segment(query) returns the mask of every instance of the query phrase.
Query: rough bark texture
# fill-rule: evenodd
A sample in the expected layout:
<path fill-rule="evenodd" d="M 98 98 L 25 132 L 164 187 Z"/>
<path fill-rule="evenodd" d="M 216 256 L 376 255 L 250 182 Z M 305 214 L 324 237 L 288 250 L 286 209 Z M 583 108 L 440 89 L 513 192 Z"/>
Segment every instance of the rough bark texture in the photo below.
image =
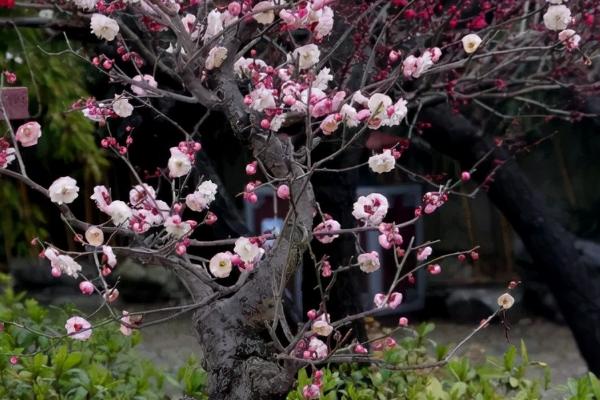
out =
<path fill-rule="evenodd" d="M 488 162 L 484 163 L 474 179 L 483 179 L 493 167 L 494 160 L 505 160 L 503 167 L 496 172 L 488 193 L 490 199 L 506 217 L 520 237 L 534 261 L 535 267 L 545 279 L 574 335 L 579 348 L 591 371 L 600 374 L 600 280 L 600 266 L 586 264 L 575 246 L 576 237 L 565 229 L 550 213 L 544 205 L 544 199 L 534 188 L 513 158 L 501 148 L 497 148 Z M 433 124 L 432 129 L 426 132 L 425 137 L 435 148 L 459 161 L 464 168 L 468 169 L 488 151 L 493 147 L 491 140 L 485 137 L 481 131 L 464 117 L 453 113 L 447 105 L 441 104 L 424 110 L 423 119 Z"/>

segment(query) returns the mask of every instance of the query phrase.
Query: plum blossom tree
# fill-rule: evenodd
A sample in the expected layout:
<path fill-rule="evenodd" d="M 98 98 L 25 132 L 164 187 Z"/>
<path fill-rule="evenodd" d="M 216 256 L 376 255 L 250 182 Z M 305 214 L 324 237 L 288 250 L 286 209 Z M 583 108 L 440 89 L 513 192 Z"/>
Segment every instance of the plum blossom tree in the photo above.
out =
<path fill-rule="evenodd" d="M 284 397 L 301 366 L 353 361 L 371 362 L 393 368 L 408 368 L 412 366 L 390 365 L 370 353 L 369 342 L 360 341 L 344 328 L 355 321 L 402 304 L 401 282 L 413 280 L 416 269 L 425 268 L 433 275 L 442 272 L 440 262 L 447 257 L 478 258 L 476 248 L 432 257 L 436 241 L 415 243 L 415 238 L 403 238 L 399 230 L 437 211 L 452 197 L 462 195 L 459 188 L 492 155 L 494 148 L 479 155 L 461 175 L 440 184 L 406 169 L 399 161 L 410 143 L 433 125 L 422 117 L 430 107 L 442 104 L 456 114 L 468 109 L 506 120 L 559 118 L 569 120 L 591 115 L 574 111 L 562 103 L 546 104 L 547 92 L 568 89 L 581 94 L 597 89 L 587 72 L 598 46 L 594 17 L 599 7 L 596 1 L 525 0 L 477 1 L 388 0 L 366 1 L 305 0 L 297 1 L 52 0 L 17 6 L 53 10 L 55 15 L 13 17 L 9 24 L 46 27 L 67 32 L 83 23 L 107 50 L 90 56 L 74 48 L 67 38 L 65 52 L 93 65 L 119 93 L 112 99 L 80 99 L 72 106 L 98 125 L 103 136 L 99 144 L 129 171 L 136 183 L 126 198 L 115 198 L 108 187 L 97 185 L 89 199 L 81 198 L 78 184 L 71 176 L 59 177 L 46 189 L 30 178 L 19 149 L 43 141 L 43 128 L 33 121 L 13 129 L 0 102 L 7 129 L 0 141 L 0 174 L 20 180 L 55 203 L 81 248 L 70 252 L 46 242 L 36 241 L 50 263 L 52 276 L 69 275 L 84 295 L 98 295 L 123 335 L 157 321 L 140 318 L 153 312 L 121 313 L 112 305 L 119 291 L 106 280 L 124 256 L 173 269 L 189 291 L 193 302 L 170 311 L 192 312 L 209 378 L 210 399 L 270 399 Z M 244 169 L 250 180 L 239 192 L 246 202 L 256 203 L 260 188 L 269 188 L 290 205 L 281 230 L 256 236 L 204 240 L 198 234 L 199 228 L 221 223 L 211 206 L 217 196 L 227 196 L 223 187 L 205 177 L 197 186 L 190 177 L 198 173 L 197 158 L 202 152 L 202 115 L 192 132 L 161 111 L 156 102 L 164 98 L 198 107 L 199 114 L 221 114 L 238 140 L 256 159 Z M 432 187 L 409 221 L 392 221 L 388 215 L 388 200 L 378 192 L 356 198 L 350 211 L 355 223 L 343 227 L 315 198 L 317 177 L 365 167 L 381 175 L 398 168 Z M 338 278 L 352 271 L 367 274 L 380 268 L 379 255 L 361 248 L 360 234 L 377 230 L 382 251 L 393 252 L 397 271 L 387 291 L 376 295 L 370 309 L 334 320 L 328 311 L 330 294 Z M 129 126 L 125 141 L 112 134 L 111 125 L 136 113 L 146 108 L 170 123 L 182 138 L 177 146 L 162 149 L 171 156 L 154 177 L 143 177 L 129 157 L 144 138 Z M 299 326 L 291 325 L 284 312 L 283 291 L 307 254 L 317 274 L 321 302 Z M 396 132 L 396 141 L 378 147 L 368 160 L 333 169 L 330 165 L 366 142 L 370 134 Z M 327 257 L 314 257 L 313 239 L 327 246 L 344 236 L 355 240 L 356 253 L 346 265 L 331 265 Z M 68 206 L 76 201 L 94 201 L 106 222 L 96 226 L 78 218 Z M 86 341 L 92 334 L 94 322 L 75 315 L 66 322 L 67 338 Z M 501 311 L 510 308 L 515 300 L 507 293 L 498 300 L 499 309 L 474 330 L 473 335 Z M 319 397 L 320 377 L 318 370 L 304 392 L 306 399 Z M 77 259 L 91 258 L 96 266 L 95 276 L 84 276 Z M 472 196 L 489 186 L 501 163 L 487 172 Z M 372 348 L 396 345 L 392 337 L 381 337 Z M 5 70 L 1 86 L 14 83 L 17 77 Z M 197 249 L 216 249 L 208 259 L 196 254 Z M 453 356 L 457 347 L 441 362 L 417 367 L 437 367 Z M 416 257 L 416 267 L 408 268 L 408 260 Z M 398 330 L 409 324 L 403 316 Z M 260 170 L 265 181 L 252 177 Z"/>

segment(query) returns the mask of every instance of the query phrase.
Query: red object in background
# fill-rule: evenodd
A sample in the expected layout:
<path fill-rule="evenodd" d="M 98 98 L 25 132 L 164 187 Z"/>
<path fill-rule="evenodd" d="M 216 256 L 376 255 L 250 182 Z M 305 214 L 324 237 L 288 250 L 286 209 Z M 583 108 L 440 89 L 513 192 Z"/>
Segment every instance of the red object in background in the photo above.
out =
<path fill-rule="evenodd" d="M 29 118 L 29 114 L 28 91 L 26 87 L 12 87 L 8 88 L 4 88 L 0 90 L 0 95 L 2 99 L 2 102 L 10 120 L 17 120 Z M 0 118 L 3 118 L 2 112 L 0 110 Z M 0 6 L 5 0 L 0 0 Z"/>
<path fill-rule="evenodd" d="M 13 8 L 15 5 L 15 0 L 0 0 L 0 8 Z"/>

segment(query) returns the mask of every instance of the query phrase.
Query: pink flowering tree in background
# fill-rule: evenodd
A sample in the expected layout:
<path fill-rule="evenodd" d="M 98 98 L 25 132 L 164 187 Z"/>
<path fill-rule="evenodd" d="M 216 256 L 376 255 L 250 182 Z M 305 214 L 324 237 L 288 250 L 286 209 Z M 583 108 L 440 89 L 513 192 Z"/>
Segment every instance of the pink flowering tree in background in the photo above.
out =
<path fill-rule="evenodd" d="M 591 64 L 599 42 L 594 16 L 599 7 L 596 1 L 524 0 L 438 2 L 427 0 L 337 1 L 333 0 L 267 1 L 75 0 L 16 4 L 25 9 L 44 9 L 45 15 L 13 17 L 9 24 L 44 27 L 67 32 L 83 25 L 118 57 L 85 53 L 72 47 L 67 37 L 64 53 L 92 64 L 117 91 L 113 99 L 80 99 L 72 107 L 97 123 L 102 136 L 99 144 L 137 181 L 127 197 L 117 198 L 100 181 L 89 198 L 82 198 L 77 181 L 69 176 L 58 177 L 47 189 L 30 178 L 20 150 L 44 140 L 43 127 L 32 121 L 14 129 L 6 118 L 6 135 L 0 139 L 0 174 L 19 180 L 54 203 L 79 245 L 78 251 L 68 251 L 39 240 L 35 242 L 51 266 L 50 275 L 69 275 L 84 295 L 100 295 L 109 316 L 106 321 L 74 316 L 66 321 L 66 338 L 86 341 L 93 333 L 94 325 L 113 321 L 125 336 L 151 322 L 154 310 L 132 313 L 113 307 L 119 291 L 106 280 L 124 257 L 174 270 L 192 296 L 191 304 L 160 311 L 192 312 L 213 399 L 281 398 L 288 392 L 300 367 L 327 363 L 361 361 L 398 369 L 373 356 L 370 349 L 396 345 L 391 335 L 372 341 L 359 340 L 346 328 L 355 321 L 402 304 L 401 282 L 412 280 L 415 270 L 425 268 L 433 275 L 441 272 L 444 257 L 477 258 L 476 248 L 449 254 L 435 254 L 435 240 L 422 243 L 400 235 L 400 229 L 438 211 L 451 197 L 461 195 L 460 185 L 477 175 L 478 185 L 469 197 L 490 186 L 510 156 L 498 156 L 497 151 L 510 151 L 500 140 L 488 147 L 438 132 L 457 134 L 477 132 L 460 113 L 512 121 L 519 119 L 577 119 L 596 115 L 573 107 L 557 94 L 567 90 L 575 97 L 596 91 Z M 203 124 L 208 114 L 222 114 L 240 144 L 253 154 L 255 161 L 246 166 L 247 184 L 238 191 L 245 201 L 255 203 L 260 188 L 270 188 L 289 205 L 282 229 L 255 237 L 234 237 L 205 241 L 196 231 L 221 222 L 210 206 L 224 189 L 204 176 L 196 161 L 201 154 Z M 353 223 L 344 226 L 316 201 L 313 184 L 322 173 L 331 176 L 365 166 L 374 174 L 385 174 L 397 168 L 432 187 L 409 221 L 395 221 L 388 217 L 388 199 L 377 192 L 351 200 Z M 328 311 L 328 298 L 338 278 L 354 270 L 366 275 L 380 268 L 379 253 L 362 250 L 360 236 L 368 231 L 378 231 L 381 250 L 393 253 L 397 271 L 387 290 L 374 296 L 372 308 L 334 320 Z M 180 137 L 179 145 L 160 150 L 170 156 L 154 177 L 144 176 L 130 159 L 145 136 L 130 128 L 124 141 L 111 133 L 111 124 L 146 109 L 169 122 Z M 456 155 L 463 163 L 465 172 L 440 184 L 404 168 L 399 161 L 410 143 L 425 140 Z M 290 324 L 284 312 L 283 292 L 304 258 L 317 273 L 321 302 L 298 327 Z M 313 246 L 317 241 L 326 246 L 344 235 L 354 239 L 356 252 L 346 265 L 331 265 L 327 257 L 314 257 Z M 190 132 L 159 109 L 159 99 L 194 105 L 199 109 L 196 127 Z M 93 201 L 105 218 L 103 224 L 93 225 L 71 212 L 72 203 Z M 374 150 L 370 158 L 336 170 L 330 165 L 345 154 L 365 145 Z M 474 334 L 514 301 L 508 292 L 498 299 L 498 310 L 473 330 Z M 320 378 L 315 372 L 314 384 L 305 388 L 306 398 L 318 398 Z M 3 71 L 2 87 L 28 79 Z M 85 276 L 79 261 L 92 259 L 97 271 Z M 439 363 L 417 366 L 434 368 L 448 361 L 458 347 Z M 196 254 L 197 248 L 215 250 L 206 258 Z M 409 321 L 402 316 L 398 329 L 404 329 Z M 377 146 L 367 143 L 373 137 L 382 138 Z M 406 267 L 416 257 L 416 267 Z M 263 182 L 253 177 L 260 172 Z"/>

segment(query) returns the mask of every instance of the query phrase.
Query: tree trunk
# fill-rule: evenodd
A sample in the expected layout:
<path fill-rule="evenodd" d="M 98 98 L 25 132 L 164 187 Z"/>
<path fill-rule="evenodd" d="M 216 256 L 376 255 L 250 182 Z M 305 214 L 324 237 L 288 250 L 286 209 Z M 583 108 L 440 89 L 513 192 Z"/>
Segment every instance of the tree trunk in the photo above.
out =
<path fill-rule="evenodd" d="M 273 304 L 261 304 L 257 310 L 249 302 L 239 303 L 237 296 L 201 311 L 195 315 L 194 322 L 203 354 L 201 355 L 202 363 L 208 374 L 209 399 L 214 400 L 283 399 L 289 391 L 294 381 L 296 370 L 291 366 L 280 365 L 273 357 L 276 351 L 267 343 L 271 342 L 266 334 L 263 315 Z M 261 268 L 270 268 L 267 264 Z M 265 307 L 268 309 L 258 310 Z"/>
<path fill-rule="evenodd" d="M 535 266 L 544 277 L 573 333 L 582 355 L 592 372 L 600 374 L 600 265 L 586 265 L 580 253 L 575 246 L 576 237 L 565 229 L 550 213 L 546 208 L 542 197 L 533 187 L 512 156 L 502 148 L 495 148 L 493 155 L 477 171 L 474 178 L 480 181 L 484 179 L 494 167 L 496 161 L 500 161 L 505 163 L 494 175 L 488 193 L 490 199 L 506 217 L 522 240 L 533 260 Z M 423 120 L 432 123 L 432 129 L 425 132 L 425 137 L 433 147 L 459 161 L 464 169 L 468 169 L 494 146 L 489 138 L 485 137 L 481 131 L 462 115 L 455 114 L 445 103 L 425 109 L 423 113 Z"/>

